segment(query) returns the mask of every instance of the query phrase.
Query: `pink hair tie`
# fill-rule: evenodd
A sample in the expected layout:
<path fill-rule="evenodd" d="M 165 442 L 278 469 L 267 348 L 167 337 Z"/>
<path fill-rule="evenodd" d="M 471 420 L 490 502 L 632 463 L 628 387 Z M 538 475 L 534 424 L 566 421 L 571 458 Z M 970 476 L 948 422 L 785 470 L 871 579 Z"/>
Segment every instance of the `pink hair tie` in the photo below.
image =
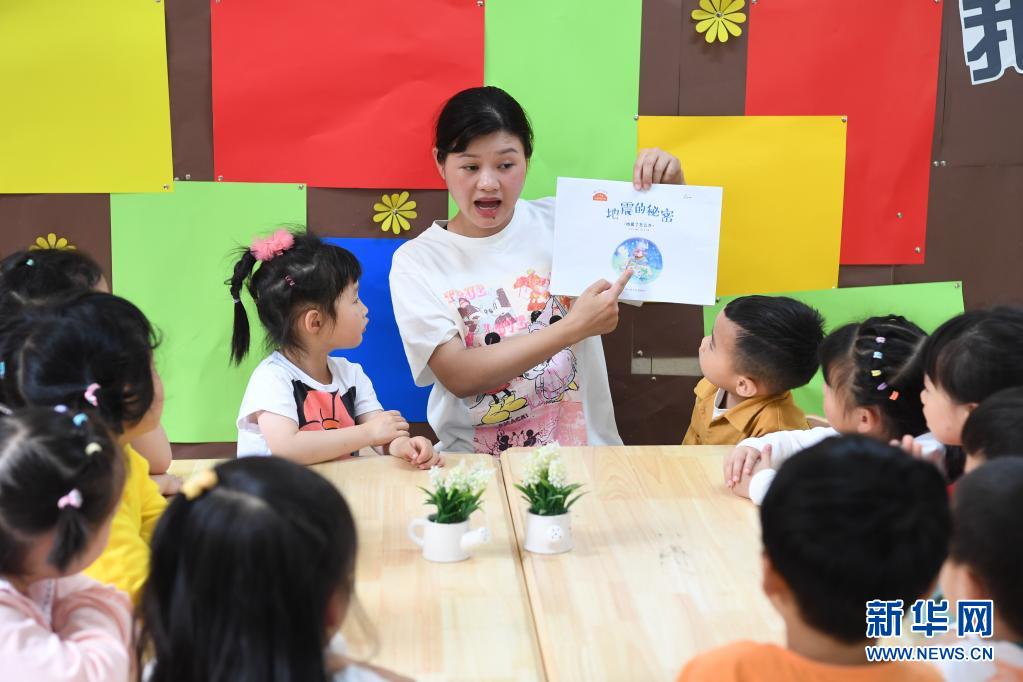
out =
<path fill-rule="evenodd" d="M 67 507 L 71 507 L 76 509 L 80 509 L 83 503 L 83 499 L 79 490 L 76 488 L 71 490 L 65 495 L 58 500 L 57 505 L 59 509 L 63 509 Z"/>
<path fill-rule="evenodd" d="M 86 401 L 94 407 L 98 407 L 98 401 L 96 393 L 100 388 L 100 384 L 96 383 L 90 383 L 83 394 Z"/>
<path fill-rule="evenodd" d="M 288 230 L 280 229 L 273 233 L 271 236 L 264 239 L 255 239 L 252 243 L 250 250 L 257 260 L 265 262 L 273 259 L 273 258 L 282 254 L 294 245 L 294 237 Z"/>

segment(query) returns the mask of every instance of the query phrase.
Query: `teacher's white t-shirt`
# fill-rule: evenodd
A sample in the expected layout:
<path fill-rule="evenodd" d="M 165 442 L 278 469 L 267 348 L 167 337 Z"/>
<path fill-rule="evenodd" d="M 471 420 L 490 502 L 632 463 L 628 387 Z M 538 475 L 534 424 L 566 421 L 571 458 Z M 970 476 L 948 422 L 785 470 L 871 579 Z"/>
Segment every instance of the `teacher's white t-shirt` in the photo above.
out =
<path fill-rule="evenodd" d="M 570 300 L 549 295 L 552 257 L 555 201 L 550 198 L 536 201 L 518 200 L 511 223 L 495 235 L 475 239 L 449 232 L 444 221 L 439 221 L 395 251 L 389 281 L 395 315 L 414 380 L 420 387 L 433 384 L 428 403 L 428 420 L 440 439 L 439 450 L 450 452 L 487 452 L 496 455 L 510 447 L 532 447 L 556 441 L 564 445 L 621 445 L 616 425 L 600 337 L 589 337 L 511 380 L 468 399 L 460 399 L 438 382 L 427 364 L 436 347 L 457 337 L 468 347 L 487 345 L 555 324 L 569 312 Z"/>

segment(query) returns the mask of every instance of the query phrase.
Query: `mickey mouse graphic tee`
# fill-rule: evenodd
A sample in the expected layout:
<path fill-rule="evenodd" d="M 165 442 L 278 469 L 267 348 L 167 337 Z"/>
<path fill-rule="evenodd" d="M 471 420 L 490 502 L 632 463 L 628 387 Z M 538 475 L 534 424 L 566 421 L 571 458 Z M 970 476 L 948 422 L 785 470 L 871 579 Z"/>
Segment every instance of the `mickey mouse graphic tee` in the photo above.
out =
<path fill-rule="evenodd" d="M 332 380 L 330 384 L 322 384 L 314 380 L 279 352 L 274 352 L 260 363 L 252 373 L 243 397 L 237 421 L 239 457 L 272 454 L 259 429 L 258 418 L 262 412 L 269 412 L 289 418 L 297 423 L 300 431 L 314 431 L 338 429 L 355 425 L 355 419 L 363 414 L 382 409 L 370 380 L 359 364 L 335 357 L 327 357 Z"/>
<path fill-rule="evenodd" d="M 556 441 L 563 445 L 621 445 L 614 417 L 601 338 L 589 337 L 505 382 L 462 400 L 437 381 L 427 363 L 437 347 L 457 337 L 468 348 L 494 344 L 516 335 L 536 332 L 565 318 L 572 301 L 549 294 L 554 225 L 554 198 L 535 201 L 518 200 L 511 223 L 495 235 L 475 239 L 447 231 L 447 221 L 439 221 L 395 251 L 389 278 L 395 316 L 416 385 L 432 385 L 426 416 L 440 440 L 439 450 L 449 452 L 486 452 L 496 455 L 511 447 L 533 447 Z"/>

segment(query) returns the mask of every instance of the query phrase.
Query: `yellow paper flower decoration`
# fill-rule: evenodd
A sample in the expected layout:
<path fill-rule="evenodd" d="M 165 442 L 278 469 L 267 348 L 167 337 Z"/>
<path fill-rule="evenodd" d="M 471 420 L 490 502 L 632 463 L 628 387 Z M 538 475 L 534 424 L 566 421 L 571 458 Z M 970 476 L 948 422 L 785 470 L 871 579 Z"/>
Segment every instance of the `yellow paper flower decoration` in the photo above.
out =
<path fill-rule="evenodd" d="M 738 11 L 744 7 L 746 0 L 699 0 L 700 9 L 693 10 L 691 14 L 692 19 L 698 22 L 695 27 L 696 31 L 705 35 L 706 42 L 711 43 L 717 40 L 723 43 L 727 41 L 730 33 L 734 38 L 742 34 L 738 24 L 746 22 L 746 15 Z"/>
<path fill-rule="evenodd" d="M 46 249 L 73 250 L 77 248 L 64 237 L 59 237 L 53 232 L 47 234 L 45 238 L 41 237 L 36 238 L 35 243 L 29 247 L 29 250 L 42 250 Z"/>
<path fill-rule="evenodd" d="M 410 192 L 404 191 L 399 194 L 383 195 L 381 199 L 382 203 L 374 203 L 374 210 L 378 211 L 373 217 L 373 222 L 382 223 L 382 231 L 392 230 L 397 236 L 403 230 L 409 230 L 411 226 L 408 220 L 415 219 L 418 215 L 415 209 L 417 205 L 415 201 L 409 201 Z"/>

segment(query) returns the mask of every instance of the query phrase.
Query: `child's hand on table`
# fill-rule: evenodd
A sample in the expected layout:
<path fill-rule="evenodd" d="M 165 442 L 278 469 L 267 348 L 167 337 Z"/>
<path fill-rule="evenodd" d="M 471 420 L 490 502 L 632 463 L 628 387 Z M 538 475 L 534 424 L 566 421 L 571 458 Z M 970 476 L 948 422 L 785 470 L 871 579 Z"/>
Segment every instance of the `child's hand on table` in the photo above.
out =
<path fill-rule="evenodd" d="M 391 442 L 388 450 L 391 455 L 402 458 L 421 469 L 428 469 L 434 466 L 443 466 L 444 462 L 440 454 L 435 451 L 430 440 L 421 436 L 413 437 L 400 437 Z"/>

